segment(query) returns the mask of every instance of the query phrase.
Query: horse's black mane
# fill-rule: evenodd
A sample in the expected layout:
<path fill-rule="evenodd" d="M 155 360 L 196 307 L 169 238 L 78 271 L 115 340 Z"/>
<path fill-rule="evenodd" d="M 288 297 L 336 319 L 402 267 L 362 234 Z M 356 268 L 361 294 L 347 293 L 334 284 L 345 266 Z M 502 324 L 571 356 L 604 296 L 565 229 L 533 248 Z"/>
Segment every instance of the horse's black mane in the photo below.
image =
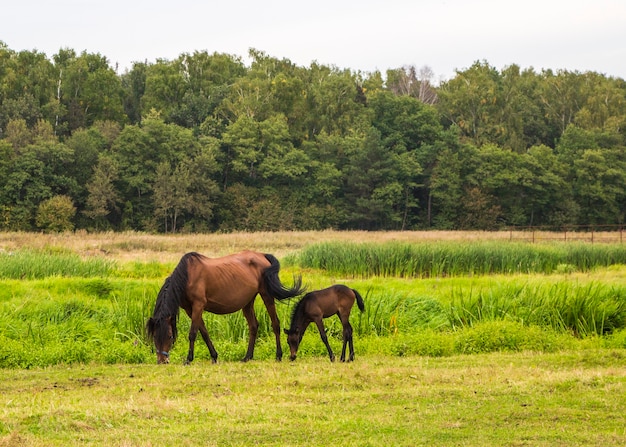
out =
<path fill-rule="evenodd" d="M 158 294 L 153 315 L 153 317 L 149 320 L 147 329 L 149 335 L 156 341 L 163 341 L 167 335 L 167 326 L 163 323 L 169 318 L 171 319 L 172 333 L 174 341 L 177 339 L 177 321 L 179 313 L 181 297 L 184 295 L 188 280 L 188 265 L 203 257 L 200 253 L 191 252 L 184 255 L 179 262 L 177 266 L 171 274 L 165 281 Z"/>

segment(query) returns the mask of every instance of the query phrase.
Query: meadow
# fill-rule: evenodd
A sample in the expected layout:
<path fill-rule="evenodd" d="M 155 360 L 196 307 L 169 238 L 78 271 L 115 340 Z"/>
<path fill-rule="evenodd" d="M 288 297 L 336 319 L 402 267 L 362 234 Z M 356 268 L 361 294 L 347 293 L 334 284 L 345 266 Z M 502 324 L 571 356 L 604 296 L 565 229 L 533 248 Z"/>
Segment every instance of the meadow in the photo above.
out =
<path fill-rule="evenodd" d="M 0 445 L 302 445 L 340 441 L 342 445 L 514 445 L 614 445 L 626 443 L 626 248 L 620 243 L 557 242 L 530 243 L 513 240 L 510 233 L 401 232 L 397 233 L 326 232 L 159 236 L 142 234 L 0 234 L 0 363 L 5 379 L 1 389 L 6 408 L 0 414 Z M 297 362 L 275 362 L 269 319 L 260 301 L 256 307 L 261 326 L 254 362 L 238 363 L 246 351 L 247 326 L 241 314 L 204 317 L 219 354 L 219 364 L 211 365 L 206 347 L 200 340 L 196 345 L 196 359 L 191 367 L 182 366 L 187 348 L 188 317 L 181 317 L 180 338 L 171 353 L 171 365 L 156 367 L 154 352 L 143 331 L 162 282 L 187 250 L 218 256 L 248 248 L 275 254 L 281 260 L 281 278 L 287 285 L 299 274 L 310 290 L 341 282 L 362 292 L 367 307 L 363 314 L 354 309 L 351 320 L 355 330 L 356 363 L 330 364 L 316 329 L 311 326 L 302 341 Z M 341 326 L 335 318 L 324 321 L 334 350 L 341 349 Z M 277 305 L 282 326 L 287 327 L 294 303 Z"/>

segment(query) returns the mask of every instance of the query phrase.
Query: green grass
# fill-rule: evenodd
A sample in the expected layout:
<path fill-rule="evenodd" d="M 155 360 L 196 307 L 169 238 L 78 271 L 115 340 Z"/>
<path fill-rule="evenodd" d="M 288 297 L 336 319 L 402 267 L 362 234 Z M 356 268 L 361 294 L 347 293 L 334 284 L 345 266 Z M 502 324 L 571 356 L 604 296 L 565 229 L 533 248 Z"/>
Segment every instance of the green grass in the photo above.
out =
<path fill-rule="evenodd" d="M 98 361 L 107 363 L 126 362 L 143 362 L 148 360 L 150 349 L 145 342 L 144 329 L 158 286 L 155 281 L 108 278 L 69 278 L 56 276 L 35 280 L 0 280 L 0 341 L 4 347 L 0 354 L 0 366 L 27 368 L 64 363 L 68 364 Z"/>
<path fill-rule="evenodd" d="M 552 354 L 522 353 L 498 353 L 431 358 L 421 357 L 368 356 L 350 364 L 333 363 L 317 358 L 278 363 L 274 361 L 222 362 L 215 365 L 203 360 L 187 367 L 180 365 L 91 365 L 81 368 L 56 367 L 31 370 L 4 370 L 1 388 L 4 404 L 0 416 L 0 446 L 139 446 L 168 445 L 245 446 L 252 445 L 283 446 L 325 445 L 360 446 L 483 446 L 624 445 L 626 438 L 626 379 L 624 350 L 574 350 Z"/>
<path fill-rule="evenodd" d="M 557 277 L 539 279 L 532 277 L 519 276 L 494 278 L 422 280 L 355 281 L 347 283 L 364 293 L 366 313 L 353 309 L 352 318 L 357 344 L 357 355 L 378 354 L 448 356 L 460 353 L 533 350 L 547 352 L 584 346 L 625 347 L 623 286 L 604 285 L 592 280 L 577 285 Z M 151 315 L 154 298 L 161 282 L 155 280 L 49 278 L 44 280 L 22 281 L 0 281 L 0 289 L 5 291 L 4 297 L 0 297 L 0 340 L 5 347 L 0 354 L 0 366 L 5 367 L 31 368 L 66 363 L 142 363 L 155 361 L 151 346 L 146 340 L 143 332 L 146 319 Z M 222 360 L 231 361 L 243 358 L 248 331 L 241 312 L 229 315 L 205 314 L 204 319 Z M 260 324 L 260 337 L 257 343 L 256 358 L 269 359 L 274 356 L 275 345 L 267 313 L 259 299 L 256 308 Z M 315 327 L 311 326 L 305 336 L 298 355 L 325 357 L 326 353 Z M 180 337 L 172 352 L 172 362 L 183 363 L 187 350 L 186 335 L 189 329 L 190 319 L 183 313 L 180 319 Z M 324 320 L 334 350 L 340 350 L 342 329 L 337 317 Z M 283 327 L 288 326 L 293 303 L 276 305 Z M 195 349 L 199 359 L 208 359 L 208 350 L 199 339 Z"/>
<path fill-rule="evenodd" d="M 366 278 L 340 278 L 327 271 L 305 269 L 293 265 L 282 268 L 283 279 L 288 284 L 294 274 L 302 273 L 309 290 L 321 288 L 333 283 L 344 283 L 359 290 L 365 299 L 366 312 L 362 314 L 355 308 L 351 317 L 357 339 L 361 342 L 357 355 L 379 354 L 445 356 L 463 353 L 534 350 L 544 352 L 574 348 L 578 345 L 601 347 L 625 347 L 623 341 L 626 328 L 626 267 L 614 266 L 579 273 L 450 276 L 425 278 L 371 276 Z M 91 276 L 92 260 L 74 259 L 66 265 L 67 253 L 51 254 L 47 252 L 42 255 L 54 269 L 44 278 L 0 279 L 0 342 L 5 347 L 0 353 L 0 368 L 32 368 L 59 364 L 102 363 L 142 363 L 154 361 L 151 344 L 145 339 L 144 326 L 152 312 L 157 292 L 171 266 L 152 263 L 105 263 L 106 269 L 98 276 Z M 243 357 L 248 334 L 247 323 L 240 312 L 230 315 L 205 314 L 204 319 L 221 359 L 228 361 Z M 256 358 L 273 358 L 275 347 L 270 321 L 261 301 L 257 300 L 256 309 L 260 324 Z M 316 329 L 311 326 L 300 349 L 299 356 L 326 356 Z M 180 319 L 180 337 L 172 352 L 172 361 L 181 363 L 186 355 L 189 318 L 183 313 Z M 334 350 L 340 349 L 342 329 L 337 317 L 324 320 Z M 277 304 L 277 309 L 283 327 L 288 327 L 294 302 Z M 209 352 L 199 339 L 195 349 L 199 359 L 207 358 Z M 31 253 L 24 257 L 17 253 L 16 259 L 32 256 L 34 266 L 43 263 Z"/>

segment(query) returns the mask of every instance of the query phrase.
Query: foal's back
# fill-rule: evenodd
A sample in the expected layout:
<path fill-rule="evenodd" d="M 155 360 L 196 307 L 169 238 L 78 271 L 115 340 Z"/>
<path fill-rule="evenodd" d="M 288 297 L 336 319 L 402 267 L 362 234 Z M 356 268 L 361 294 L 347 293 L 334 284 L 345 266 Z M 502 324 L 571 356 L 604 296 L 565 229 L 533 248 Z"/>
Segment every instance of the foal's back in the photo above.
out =
<path fill-rule="evenodd" d="M 325 319 L 338 313 L 340 314 L 349 313 L 355 301 L 355 296 L 353 290 L 344 285 L 334 285 L 327 288 L 308 293 L 308 310 L 314 313 L 313 309 L 317 307 Z"/>

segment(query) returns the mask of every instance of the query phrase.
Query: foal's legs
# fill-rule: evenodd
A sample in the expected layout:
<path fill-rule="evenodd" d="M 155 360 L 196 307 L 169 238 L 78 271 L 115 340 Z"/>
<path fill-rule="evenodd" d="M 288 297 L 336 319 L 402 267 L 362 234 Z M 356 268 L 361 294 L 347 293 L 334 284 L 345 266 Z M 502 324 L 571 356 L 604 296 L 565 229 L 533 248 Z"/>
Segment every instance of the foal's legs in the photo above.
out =
<path fill-rule="evenodd" d="M 321 316 L 314 321 L 317 325 L 320 335 L 320 336 L 328 351 L 330 360 L 332 362 L 336 361 L 335 360 L 335 356 L 329 344 L 326 332 L 323 323 Z"/>
<path fill-rule="evenodd" d="M 259 324 L 256 316 L 254 310 L 254 298 L 247 305 L 243 307 L 242 312 L 247 321 L 249 330 L 249 337 L 248 348 L 245 357 L 241 360 L 245 362 L 251 360 L 253 356 L 255 344 L 257 337 Z"/>
<path fill-rule="evenodd" d="M 346 359 L 345 357 L 346 351 L 346 345 L 348 345 L 350 354 L 348 360 L 349 361 L 355 360 L 354 359 L 353 334 L 353 330 L 351 325 L 349 321 L 349 310 L 346 316 L 339 315 L 343 326 L 343 343 L 341 357 L 340 359 L 343 363 Z"/>
<path fill-rule="evenodd" d="M 350 346 L 349 347 L 349 356 L 348 361 L 354 360 L 354 354 L 353 339 L 352 335 L 353 331 L 352 327 L 349 322 L 343 328 L 343 342 L 341 358 L 342 362 L 346 360 L 345 356 L 346 350 L 346 345 Z"/>

